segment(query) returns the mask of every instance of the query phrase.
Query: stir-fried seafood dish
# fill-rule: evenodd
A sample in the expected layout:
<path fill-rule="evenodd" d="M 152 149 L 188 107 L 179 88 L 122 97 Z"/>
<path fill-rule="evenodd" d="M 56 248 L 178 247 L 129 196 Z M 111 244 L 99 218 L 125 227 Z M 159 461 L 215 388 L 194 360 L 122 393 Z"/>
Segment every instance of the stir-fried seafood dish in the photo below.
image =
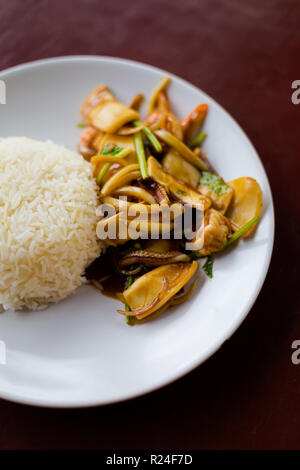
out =
<path fill-rule="evenodd" d="M 86 270 L 86 277 L 105 294 L 119 299 L 125 305 L 118 312 L 125 315 L 128 323 L 135 323 L 161 312 L 170 306 L 183 302 L 191 295 L 196 281 L 195 276 L 200 258 L 206 258 L 202 267 L 208 276 L 212 277 L 213 254 L 225 249 L 240 237 L 249 237 L 257 227 L 262 205 L 262 193 L 259 185 L 252 177 L 242 177 L 225 182 L 209 161 L 202 148 L 206 135 L 202 128 L 208 111 L 208 104 L 198 104 L 182 121 L 175 115 L 167 94 L 170 79 L 166 77 L 161 80 L 148 101 L 146 117 L 141 117 L 139 111 L 144 98 L 139 92 L 128 105 L 120 102 L 106 85 L 101 85 L 89 94 L 81 106 L 82 123 L 78 125 L 83 128 L 79 144 L 79 151 L 90 164 L 99 189 L 97 236 L 107 247 L 105 253 Z"/>

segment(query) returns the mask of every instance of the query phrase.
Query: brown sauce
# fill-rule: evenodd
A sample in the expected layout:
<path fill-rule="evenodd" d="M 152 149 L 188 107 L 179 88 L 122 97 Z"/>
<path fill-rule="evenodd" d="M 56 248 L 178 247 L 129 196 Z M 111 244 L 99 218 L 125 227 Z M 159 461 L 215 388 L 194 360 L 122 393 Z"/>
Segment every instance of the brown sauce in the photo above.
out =
<path fill-rule="evenodd" d="M 113 260 L 114 255 L 113 251 L 115 250 L 109 248 L 105 254 L 95 260 L 86 270 L 85 274 L 88 281 L 95 281 L 101 283 L 101 293 L 106 296 L 116 299 L 120 300 L 117 295 L 125 290 L 125 285 L 127 276 L 117 272 Z"/>

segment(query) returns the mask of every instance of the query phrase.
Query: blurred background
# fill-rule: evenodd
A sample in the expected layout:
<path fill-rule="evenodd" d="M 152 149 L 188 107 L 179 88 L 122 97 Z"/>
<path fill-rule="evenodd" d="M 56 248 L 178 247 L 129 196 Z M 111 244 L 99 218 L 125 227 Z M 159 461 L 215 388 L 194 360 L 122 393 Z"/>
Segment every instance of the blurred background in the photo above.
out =
<path fill-rule="evenodd" d="M 115 449 L 284 449 L 299 448 L 300 402 L 300 368 L 291 363 L 291 343 L 300 337 L 299 267 L 300 203 L 299 191 L 300 123 L 300 106 L 292 103 L 292 82 L 300 78 L 300 0 L 187 0 L 180 2 L 173 0 L 51 0 L 0 0 L 0 70 L 21 63 L 42 58 L 74 54 L 90 54 L 129 58 L 159 67 L 183 77 L 213 97 L 230 112 L 247 133 L 259 153 L 270 180 L 276 211 L 276 237 L 272 262 L 264 287 L 247 319 L 230 340 L 208 361 L 186 377 L 153 394 L 122 404 L 83 410 L 51 410 L 28 407 L 0 401 L 0 449 L 57 449 L 64 448 L 83 449 L 92 448 Z"/>

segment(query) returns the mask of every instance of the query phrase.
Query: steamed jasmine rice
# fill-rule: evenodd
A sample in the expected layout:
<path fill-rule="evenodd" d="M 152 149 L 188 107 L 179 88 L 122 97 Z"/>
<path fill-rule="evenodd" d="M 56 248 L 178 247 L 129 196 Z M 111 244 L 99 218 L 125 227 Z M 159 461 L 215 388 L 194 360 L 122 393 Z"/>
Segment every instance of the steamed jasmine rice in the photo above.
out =
<path fill-rule="evenodd" d="M 37 309 L 45 307 L 49 302 L 57 302 L 70 294 L 85 281 L 84 275 L 85 267 L 100 255 L 101 247 L 96 238 L 96 217 L 97 195 L 96 184 L 92 176 L 90 165 L 79 155 L 49 141 L 41 142 L 22 137 L 0 139 L 0 303 L 4 309 Z"/>

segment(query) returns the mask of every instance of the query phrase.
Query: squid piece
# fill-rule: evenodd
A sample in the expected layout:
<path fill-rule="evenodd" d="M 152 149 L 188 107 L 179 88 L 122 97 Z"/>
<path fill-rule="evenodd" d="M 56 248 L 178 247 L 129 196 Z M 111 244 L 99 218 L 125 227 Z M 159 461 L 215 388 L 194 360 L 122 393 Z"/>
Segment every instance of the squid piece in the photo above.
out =
<path fill-rule="evenodd" d="M 98 238 L 106 243 L 114 245 L 123 244 L 130 239 L 135 240 L 140 238 L 147 239 L 154 233 L 160 236 L 170 236 L 170 232 L 172 231 L 174 224 L 170 223 L 155 222 L 148 220 L 142 216 L 133 217 L 135 216 L 121 212 L 120 212 L 110 217 L 106 217 L 102 219 L 97 223 L 96 232 Z"/>
<path fill-rule="evenodd" d="M 133 109 L 116 100 L 114 96 L 106 86 L 102 85 L 92 92 L 85 100 L 81 108 L 81 115 L 92 126 L 101 131 L 109 133 L 114 133 L 125 124 L 134 120 L 139 119 L 139 113 Z"/>
<path fill-rule="evenodd" d="M 191 263 L 183 263 L 169 264 L 156 268 L 140 277 L 127 289 L 123 293 L 126 304 L 132 309 L 128 312 L 119 310 L 120 313 L 135 317 L 140 320 L 152 314 L 160 309 L 186 285 L 198 269 L 198 265 L 195 260 Z"/>
<path fill-rule="evenodd" d="M 104 185 L 101 190 L 101 196 L 107 196 L 113 193 L 116 189 L 121 187 L 140 177 L 140 172 L 138 164 L 130 164 L 115 173 Z"/>
<path fill-rule="evenodd" d="M 114 191 L 114 195 L 121 196 L 126 196 L 133 197 L 139 200 L 141 200 L 148 204 L 156 204 L 156 200 L 149 192 L 142 188 L 134 186 L 124 186 Z"/>
<path fill-rule="evenodd" d="M 172 204 L 172 209 L 170 212 L 169 206 L 165 205 L 153 204 L 146 204 L 137 202 L 129 202 L 125 200 L 119 199 L 110 196 L 106 196 L 102 198 L 102 203 L 108 206 L 112 206 L 112 209 L 127 214 L 128 219 L 133 219 L 138 216 L 140 219 L 149 220 L 152 216 L 154 219 L 154 221 L 159 220 L 165 220 L 169 216 L 171 221 L 175 220 L 178 217 L 182 216 L 184 208 L 181 204 Z M 101 208 L 99 205 L 96 215 L 101 217 Z M 155 240 L 152 242 L 160 242 L 163 240 Z M 174 247 L 171 249 L 174 250 Z"/>
<path fill-rule="evenodd" d="M 127 226 L 127 222 L 121 219 L 121 212 L 108 218 L 104 218 L 100 220 L 97 224 L 96 230 L 96 234 L 99 239 L 109 245 L 116 246 L 119 244 L 124 244 L 129 240 Z"/>
<path fill-rule="evenodd" d="M 199 181 L 200 177 L 200 173 L 198 169 L 197 169 L 192 165 L 181 157 L 175 150 L 170 150 L 164 157 L 162 161 L 162 165 L 165 170 L 173 176 L 178 178 L 194 188 L 197 188 Z"/>
<path fill-rule="evenodd" d="M 214 209 L 209 209 L 205 214 L 201 225 L 199 229 L 193 242 L 193 250 L 203 256 L 206 256 L 222 249 L 231 233 L 231 226 L 229 220 L 219 212 Z"/>
<path fill-rule="evenodd" d="M 120 128 L 116 133 L 117 135 L 124 136 L 128 136 L 133 135 L 139 132 L 144 129 L 144 124 L 142 124 L 139 126 L 134 126 L 130 124 L 129 124 Z"/>
<path fill-rule="evenodd" d="M 178 251 L 174 251 L 158 252 L 150 250 L 144 249 L 146 250 L 132 250 L 128 253 L 124 255 L 121 259 L 119 263 L 120 267 L 127 267 L 139 263 L 145 266 L 158 266 L 182 262 L 190 262 L 190 257 L 187 255 Z"/>
<path fill-rule="evenodd" d="M 205 210 L 209 208 L 211 204 L 211 200 L 204 196 L 194 189 L 185 184 L 177 179 L 169 173 L 165 172 L 159 163 L 155 158 L 151 156 L 148 159 L 147 163 L 149 176 L 156 182 L 166 188 L 167 193 L 184 204 L 187 204 L 200 210 Z"/>
<path fill-rule="evenodd" d="M 119 129 L 125 124 L 131 121 L 140 119 L 138 112 L 128 107 L 122 103 L 115 100 L 113 101 L 104 101 L 99 103 L 94 107 L 91 110 L 88 115 L 88 122 L 95 127 L 100 130 L 109 133 L 115 133 Z"/>
<path fill-rule="evenodd" d="M 262 207 L 262 192 L 259 185 L 255 179 L 248 177 L 241 177 L 227 183 L 228 186 L 232 188 L 233 192 L 233 198 L 226 215 L 230 221 L 234 230 L 238 230 L 255 216 L 260 216 Z M 249 236 L 256 228 L 257 224 L 254 224 L 248 231 L 243 234 L 244 238 Z"/>
<path fill-rule="evenodd" d="M 88 116 L 91 109 L 101 102 L 115 100 L 114 96 L 110 91 L 106 85 L 100 85 L 100 86 L 93 90 L 87 97 L 84 101 L 80 109 L 80 113 L 84 120 L 88 120 Z"/>
<path fill-rule="evenodd" d="M 156 201 L 161 205 L 168 205 L 170 204 L 170 200 L 164 187 L 161 185 L 157 183 L 156 182 L 154 190 Z"/>

